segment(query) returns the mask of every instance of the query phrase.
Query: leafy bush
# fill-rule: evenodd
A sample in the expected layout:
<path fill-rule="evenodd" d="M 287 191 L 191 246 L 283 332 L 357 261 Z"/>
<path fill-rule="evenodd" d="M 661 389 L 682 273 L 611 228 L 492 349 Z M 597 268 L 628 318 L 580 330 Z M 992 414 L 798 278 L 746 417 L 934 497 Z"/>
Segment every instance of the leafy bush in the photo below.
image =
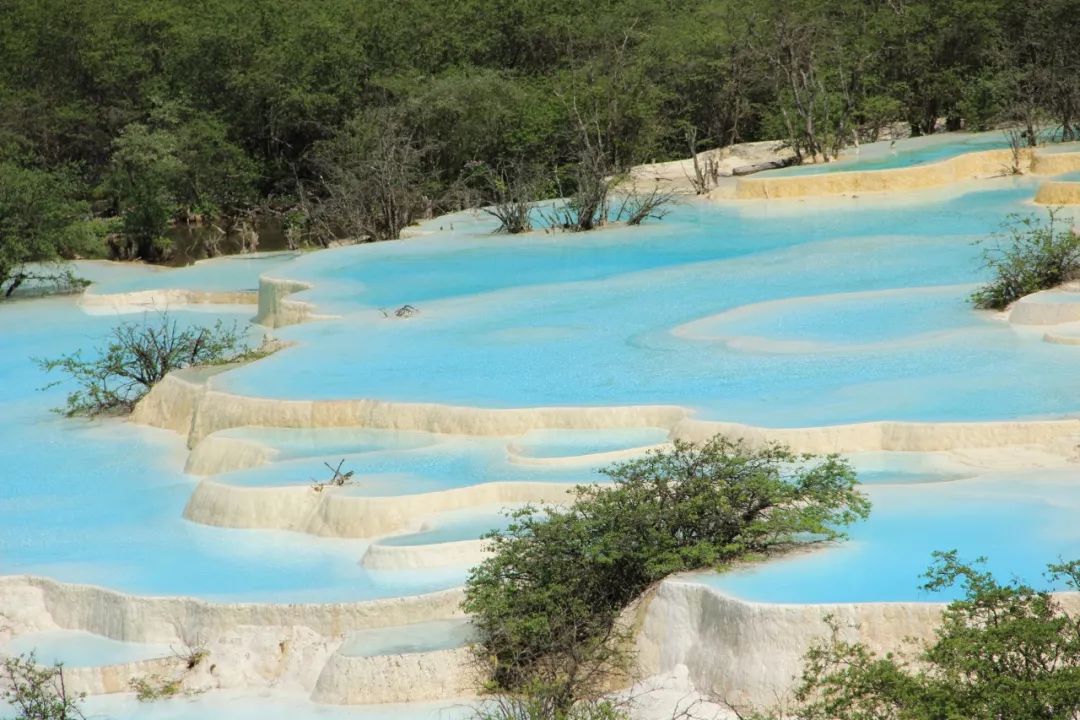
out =
<path fill-rule="evenodd" d="M 175 678 L 166 678 L 156 674 L 143 678 L 132 678 L 128 684 L 139 702 L 148 703 L 170 698 L 180 694 L 182 687 L 182 680 Z"/>
<path fill-rule="evenodd" d="M 815 457 L 795 454 L 778 444 L 757 448 L 718 436 L 701 445 L 684 442 L 602 471 L 614 484 L 577 486 L 569 506 L 528 507 L 515 512 L 508 530 L 491 534 L 494 555 L 473 570 L 466 585 L 465 607 L 479 632 L 479 656 L 490 670 L 493 688 L 542 698 L 561 713 L 597 693 L 628 667 L 627 633 L 617 620 L 626 607 L 653 583 L 674 572 L 721 565 L 794 546 L 843 537 L 840 528 L 868 515 L 869 501 L 856 490 L 855 471 L 838 456 Z"/>
<path fill-rule="evenodd" d="M 306 209 L 315 239 L 324 246 L 336 241 L 379 241 L 399 238 L 401 231 L 424 214 L 428 203 L 425 193 L 425 168 L 430 151 L 394 113 L 377 112 L 358 115 L 331 138 L 314 146 L 310 160 L 319 173 L 319 180 L 300 190 L 306 199 Z"/>
<path fill-rule="evenodd" d="M 112 412 L 128 412 L 158 382 L 170 372 L 190 366 L 220 364 L 258 357 L 266 352 L 265 347 L 254 351 L 246 345 L 236 325 L 227 326 L 220 321 L 209 327 L 182 327 L 165 312 L 145 317 L 141 323 L 125 322 L 113 328 L 105 347 L 95 349 L 93 360 L 84 359 L 81 350 L 58 358 L 36 360 L 45 371 L 60 370 L 71 378 L 79 388 L 67 395 L 66 406 L 60 411 L 67 416 L 83 415 L 92 416 Z"/>
<path fill-rule="evenodd" d="M 50 667 L 40 666 L 37 662 L 35 654 L 31 653 L 3 659 L 1 680 L 3 699 L 17 714 L 13 720 L 74 720 L 84 718 L 79 706 L 85 695 L 68 694 L 65 684 L 62 665 L 58 663 Z"/>
<path fill-rule="evenodd" d="M 87 204 L 75 199 L 79 192 L 79 185 L 68 173 L 43 171 L 20 167 L 13 163 L 0 161 L 0 296 L 8 297 L 27 281 L 55 283 L 59 289 L 81 289 L 85 284 L 78 281 L 60 261 L 86 253 L 92 237 L 87 220 L 90 210 Z"/>
<path fill-rule="evenodd" d="M 541 196 L 546 187 L 537 168 L 520 163 L 507 165 L 498 170 L 482 162 L 471 162 L 466 164 L 461 180 L 469 196 L 468 205 L 476 206 L 499 221 L 497 232 L 511 234 L 530 232 L 533 228 L 533 202 Z"/>
<path fill-rule="evenodd" d="M 1059 217 L 1060 210 L 1048 208 L 1046 221 L 1042 223 L 1036 215 L 1010 215 L 999 232 L 993 238 L 995 244 L 984 252 L 984 265 L 994 273 L 994 278 L 974 292 L 971 298 L 977 308 L 1002 310 L 1024 296 L 1080 277 L 1080 236 L 1074 233 L 1068 223 Z"/>
<path fill-rule="evenodd" d="M 1080 717 L 1080 618 L 1069 616 L 1052 594 L 1015 581 L 1003 586 L 990 575 L 958 560 L 956 552 L 935 553 L 935 563 L 926 576 L 925 590 L 938 591 L 961 584 L 966 596 L 948 605 L 935 640 L 913 657 L 875 655 L 863 644 L 842 642 L 835 638 L 810 650 L 798 695 L 803 704 L 796 715 L 805 720 L 863 720 L 869 718 L 964 718 L 968 720 L 1073 719 Z M 1071 589 L 1080 590 L 1080 561 L 1049 566 L 1051 578 L 1065 581 Z"/>
<path fill-rule="evenodd" d="M 623 707 L 608 699 L 587 700 L 575 703 L 571 708 L 563 709 L 553 707 L 544 693 L 515 696 L 500 696 L 479 704 L 473 716 L 475 720 L 628 720 L 629 715 Z"/>

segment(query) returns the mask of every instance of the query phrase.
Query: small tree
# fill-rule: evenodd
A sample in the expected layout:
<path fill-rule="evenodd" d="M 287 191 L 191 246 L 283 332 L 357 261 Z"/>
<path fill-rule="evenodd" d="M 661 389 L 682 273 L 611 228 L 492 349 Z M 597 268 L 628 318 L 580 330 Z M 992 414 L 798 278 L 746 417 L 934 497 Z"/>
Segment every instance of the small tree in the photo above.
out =
<path fill-rule="evenodd" d="M 867 515 L 870 503 L 855 489 L 856 479 L 851 467 L 836 455 L 814 459 L 775 445 L 757 449 L 719 436 L 701 445 L 678 441 L 671 450 L 653 451 L 643 458 L 610 467 L 602 471 L 614 484 L 578 486 L 568 507 L 524 508 L 514 513 L 508 530 L 490 534 L 493 555 L 473 570 L 467 582 L 464 609 L 471 614 L 479 634 L 478 657 L 490 673 L 493 688 L 514 693 L 551 710 L 540 718 L 561 718 L 581 701 L 597 700 L 613 679 L 624 678 L 630 664 L 628 629 L 618 621 L 625 608 L 653 583 L 674 572 L 720 565 L 791 546 L 843 537 L 840 528 Z"/>
<path fill-rule="evenodd" d="M 424 162 L 429 152 L 397 117 L 387 111 L 357 117 L 333 138 L 316 146 L 312 160 L 319 178 L 309 189 L 301 188 L 301 197 L 305 200 L 312 229 L 323 246 L 334 240 L 371 241 L 397 239 L 404 228 L 411 224 L 424 213 L 426 204 Z"/>
<path fill-rule="evenodd" d="M 175 189 L 181 184 L 182 164 L 178 156 L 178 141 L 173 133 L 164 129 L 157 129 L 141 123 L 133 123 L 125 127 L 113 144 L 113 151 L 105 186 L 122 218 L 122 243 L 116 245 L 116 253 L 120 259 L 138 258 L 153 262 L 167 258 L 171 249 L 170 241 L 165 236 L 170 222 L 179 210 Z"/>
<path fill-rule="evenodd" d="M 582 147 L 578 161 L 574 166 L 572 177 L 574 185 L 574 192 L 552 210 L 548 219 L 552 226 L 571 231 L 588 231 L 604 226 L 609 220 L 609 195 L 614 182 L 613 174 L 614 170 L 605 153 L 598 145 L 587 144 Z"/>
<path fill-rule="evenodd" d="M 0 162 L 0 297 L 9 297 L 27 281 L 50 282 L 60 289 L 81 289 L 87 283 L 77 280 L 61 261 L 82 254 L 97 254 L 91 244 L 94 239 L 90 223 L 86 222 L 89 212 L 88 205 L 75 199 L 77 188 L 73 180 L 65 174 L 24 168 L 10 162 Z"/>
<path fill-rule="evenodd" d="M 969 720 L 1074 720 L 1080 716 L 1080 619 L 1069 615 L 1051 593 L 1017 582 L 1001 584 L 992 576 L 958 560 L 956 551 L 934 553 L 935 563 L 927 574 L 926 590 L 939 591 L 960 584 L 965 597 L 948 605 L 935 640 L 913 655 L 874 655 L 864 644 L 840 642 L 836 626 L 831 639 L 809 651 L 797 698 L 802 704 L 795 715 L 806 720 L 835 720 L 963 718 Z M 1080 591 L 1080 561 L 1050 566 L 1050 577 Z"/>
<path fill-rule="evenodd" d="M 573 177 L 575 190 L 569 197 L 558 203 L 546 216 L 547 221 L 554 227 L 573 232 L 580 232 L 598 229 L 612 222 L 625 222 L 629 225 L 639 225 L 647 219 L 662 219 L 675 199 L 675 192 L 662 190 L 655 184 L 648 193 L 641 193 L 637 188 L 618 189 L 623 198 L 617 209 L 612 210 L 612 200 L 618 186 L 626 177 L 618 174 L 598 144 L 584 145 L 579 161 L 574 167 Z"/>
<path fill-rule="evenodd" d="M 626 224 L 633 226 L 639 225 L 648 219 L 660 220 L 667 216 L 671 210 L 671 206 L 675 201 L 676 195 L 673 191 L 661 189 L 658 184 L 654 184 L 649 193 L 643 193 L 635 188 L 626 194 L 620 207 L 616 214 L 616 218 L 625 220 Z"/>
<path fill-rule="evenodd" d="M 7 704 L 18 713 L 13 720 L 82 720 L 84 716 L 79 707 L 85 695 L 69 693 L 66 687 L 62 665 L 58 663 L 50 667 L 37 664 L 36 655 L 32 653 L 4 659 L 2 672 L 3 698 Z"/>
<path fill-rule="evenodd" d="M 976 290 L 970 297 L 977 308 L 1002 310 L 1024 296 L 1080 277 L 1080 238 L 1060 216 L 1060 209 L 1047 209 L 1047 219 L 1041 222 L 1036 215 L 1009 215 L 1000 231 L 991 238 L 993 245 L 984 251 L 984 265 L 995 275 L 989 282 Z"/>
<path fill-rule="evenodd" d="M 511 163 L 497 169 L 480 160 L 466 164 L 461 180 L 468 193 L 473 196 L 470 205 L 479 205 L 481 211 L 497 219 L 500 223 L 496 232 L 515 234 L 531 231 L 533 227 L 532 221 L 533 203 L 543 192 L 545 185 L 536 169 L 521 162 Z"/>
<path fill-rule="evenodd" d="M 209 327 L 182 327 L 165 312 L 144 316 L 142 323 L 125 322 L 113 328 L 106 346 L 94 350 L 95 359 L 84 359 L 81 350 L 58 358 L 36 360 L 45 371 L 61 370 L 77 385 L 77 389 L 68 394 L 65 407 L 59 411 L 68 416 L 82 415 L 91 416 L 113 412 L 129 412 L 148 391 L 171 371 L 197 365 L 219 364 L 254 357 L 258 351 L 252 351 L 244 342 L 241 334 L 235 325 L 227 326 L 220 321 Z"/>

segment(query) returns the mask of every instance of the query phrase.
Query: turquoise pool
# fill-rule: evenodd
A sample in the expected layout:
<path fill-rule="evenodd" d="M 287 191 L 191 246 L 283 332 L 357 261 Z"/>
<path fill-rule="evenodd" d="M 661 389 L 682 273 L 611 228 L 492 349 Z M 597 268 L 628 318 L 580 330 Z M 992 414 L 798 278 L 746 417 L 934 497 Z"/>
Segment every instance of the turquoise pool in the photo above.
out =
<path fill-rule="evenodd" d="M 1004 132 L 988 132 L 984 133 L 943 133 L 908 139 L 894 145 L 889 140 L 866 144 L 857 149 L 849 148 L 843 151 L 839 159 L 826 164 L 794 166 L 760 173 L 762 177 L 785 177 L 838 172 L 879 170 L 908 167 L 936 162 L 971 152 L 1009 148 L 1010 142 Z"/>
<path fill-rule="evenodd" d="M 95 344 L 117 320 L 115 316 L 83 314 L 71 297 L 0 304 L 0 334 L 8 350 L 0 355 L 0 400 L 5 410 L 0 422 L 0 467 L 5 468 L 4 494 L 0 497 L 0 573 L 44 575 L 64 581 L 102 585 L 133 593 L 153 595 L 192 595 L 214 600 L 300 602 L 356 600 L 415 594 L 453 586 L 463 580 L 463 569 L 411 574 L 363 570 L 358 563 L 368 545 L 357 541 L 335 541 L 292 533 L 237 531 L 185 522 L 181 514 L 197 480 L 181 473 L 187 451 L 181 436 L 116 420 L 85 421 L 64 419 L 49 410 L 63 402 L 64 386 L 40 391 L 46 380 L 31 359 Z M 179 320 L 205 322 L 204 316 L 174 312 Z"/>
<path fill-rule="evenodd" d="M 331 251 L 298 259 L 289 273 L 316 283 L 304 296 L 340 314 L 340 318 L 282 329 L 280 335 L 299 343 L 269 359 L 214 379 L 215 387 L 242 394 L 283 398 L 360 398 L 489 407 L 678 404 L 706 417 L 768 426 L 822 425 L 875 420 L 980 420 L 1058 416 L 1076 412 L 1075 348 L 1054 347 L 970 309 L 968 294 L 984 276 L 977 239 L 993 231 L 1008 212 L 1026 212 L 1036 181 L 1010 178 L 987 182 L 980 192 L 903 200 L 863 199 L 760 206 L 687 204 L 660 225 L 581 236 L 506 238 L 468 234 L 460 221 L 453 235 Z M 678 329 L 725 315 L 739 321 L 722 336 L 685 337 Z M 410 319 L 384 318 L 375 308 L 409 304 L 422 311 Z M 752 340 L 732 346 L 727 335 Z"/>

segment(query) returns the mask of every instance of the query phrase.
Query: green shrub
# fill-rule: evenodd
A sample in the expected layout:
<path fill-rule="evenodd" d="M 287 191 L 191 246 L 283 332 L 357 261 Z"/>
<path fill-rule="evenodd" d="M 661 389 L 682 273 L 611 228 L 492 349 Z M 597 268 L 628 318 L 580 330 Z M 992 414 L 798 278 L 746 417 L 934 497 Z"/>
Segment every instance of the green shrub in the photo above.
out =
<path fill-rule="evenodd" d="M 1072 720 L 1080 716 L 1080 618 L 1068 615 L 1052 594 L 1015 581 L 1004 586 L 992 576 L 959 561 L 955 552 L 935 553 L 935 565 L 927 574 L 926 590 L 937 591 L 960 584 L 966 596 L 948 605 L 935 640 L 910 656 L 895 654 L 876 656 L 864 644 L 840 642 L 835 626 L 833 638 L 809 651 L 798 698 L 803 704 L 795 715 L 806 720 L 834 720 L 963 718 L 967 720 Z M 1080 561 L 1050 566 L 1051 578 L 1065 581 L 1072 590 L 1080 590 Z"/>
<path fill-rule="evenodd" d="M 844 537 L 840 528 L 868 515 L 869 501 L 856 490 L 856 474 L 841 457 L 797 455 L 779 444 L 757 448 L 718 436 L 701 445 L 684 442 L 602 471 L 614 484 L 577 486 L 568 506 L 527 507 L 514 513 L 508 530 L 491 534 L 494 554 L 471 572 L 464 603 L 479 633 L 478 655 L 490 668 L 492 689 L 545 697 L 550 707 L 564 713 L 581 700 L 593 698 L 628 667 L 627 631 L 617 619 L 648 586 L 674 572 L 719 566 L 794 546 Z"/>
<path fill-rule="evenodd" d="M 22 167 L 12 162 L 0 161 L 0 297 L 12 296 L 24 283 L 49 283 L 61 290 L 80 289 L 86 285 L 76 279 L 62 261 L 77 256 L 87 243 L 89 208 L 86 203 L 76 199 L 80 192 L 80 184 L 67 172 L 50 172 Z"/>
<path fill-rule="evenodd" d="M 1059 209 L 1048 209 L 1046 221 L 1042 221 L 1035 215 L 1009 215 L 1001 231 L 993 236 L 993 245 L 984 252 L 984 264 L 995 275 L 989 282 L 976 290 L 970 298 L 977 308 L 1001 310 L 1024 296 L 1080 277 L 1080 238 L 1060 216 Z"/>
<path fill-rule="evenodd" d="M 39 665 L 33 652 L 3 659 L 1 680 L 2 686 L 2 699 L 17 713 L 12 720 L 75 720 L 84 716 L 78 707 L 86 695 L 69 693 L 65 685 L 62 665 L 58 663 L 49 667 Z"/>
<path fill-rule="evenodd" d="M 191 366 L 220 364 L 254 358 L 266 353 L 265 347 L 255 350 L 248 347 L 236 325 L 227 326 L 220 321 L 209 327 L 181 327 L 166 311 L 152 316 L 145 316 L 141 322 L 125 322 L 113 328 L 106 346 L 94 350 L 95 359 L 84 359 L 81 350 L 58 358 L 36 360 L 46 372 L 58 370 L 68 375 L 78 387 L 67 396 L 65 407 L 58 411 L 68 416 L 82 415 L 91 416 L 113 412 L 128 412 L 151 388 L 171 371 Z"/>
<path fill-rule="evenodd" d="M 566 709 L 560 709 L 553 707 L 543 693 L 529 693 L 517 696 L 500 696 L 480 703 L 473 716 L 474 720 L 628 720 L 630 716 L 625 708 L 610 700 L 604 699 L 581 701 Z"/>
<path fill-rule="evenodd" d="M 135 694 L 138 701 L 144 703 L 154 702 L 176 696 L 181 692 L 181 679 L 167 678 L 155 674 L 144 678 L 132 678 L 129 682 L 129 686 Z"/>

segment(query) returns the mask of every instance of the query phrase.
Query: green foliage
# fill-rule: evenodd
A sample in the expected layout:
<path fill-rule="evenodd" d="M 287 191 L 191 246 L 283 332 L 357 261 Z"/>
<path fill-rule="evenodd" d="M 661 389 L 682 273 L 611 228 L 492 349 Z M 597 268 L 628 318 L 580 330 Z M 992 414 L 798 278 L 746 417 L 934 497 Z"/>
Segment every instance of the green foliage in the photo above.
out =
<path fill-rule="evenodd" d="M 912 657 L 893 654 L 878 657 L 862 644 L 841 641 L 837 627 L 831 640 L 810 650 L 798 695 L 802 705 L 796 714 L 806 720 L 934 720 L 940 718 L 963 718 L 967 720 L 1073 720 L 1080 710 L 1080 618 L 1069 616 L 1051 593 L 1019 582 L 1000 584 L 993 576 L 959 560 L 955 551 L 935 554 L 935 563 L 927 575 L 926 590 L 939 591 L 960 584 L 965 597 L 948 605 L 935 640 Z M 1080 590 L 1080 561 L 1050 566 L 1051 579 L 1065 582 L 1071 589 Z"/>
<path fill-rule="evenodd" d="M 135 693 L 137 701 L 143 703 L 149 703 L 174 697 L 182 691 L 182 680 L 174 678 L 166 678 L 155 674 L 147 677 L 132 678 L 129 683 L 131 690 Z"/>
<path fill-rule="evenodd" d="M 580 701 L 565 709 L 554 707 L 544 693 L 530 693 L 514 696 L 503 695 L 480 703 L 472 717 L 476 720 L 628 720 L 630 716 L 626 710 L 610 700 L 588 700 Z"/>
<path fill-rule="evenodd" d="M 479 208 L 499 221 L 497 232 L 512 234 L 527 232 L 533 230 L 534 201 L 546 193 L 543 188 L 547 186 L 540 171 L 535 166 L 520 162 L 511 163 L 498 170 L 483 162 L 471 162 L 466 164 L 461 180 L 462 191 L 466 196 L 465 204 Z"/>
<path fill-rule="evenodd" d="M 12 720 L 81 720 L 84 716 L 80 709 L 80 705 L 85 696 L 67 693 L 62 665 L 58 663 L 50 667 L 41 666 L 37 662 L 35 654 L 31 653 L 4 659 L 0 679 L 3 700 L 17 713 Z"/>
<path fill-rule="evenodd" d="M 494 688 L 547 698 L 552 707 L 564 712 L 580 700 L 593 698 L 607 680 L 627 669 L 626 630 L 618 621 L 620 614 L 651 584 L 675 572 L 723 565 L 794 546 L 844 537 L 841 528 L 869 514 L 869 501 L 856 490 L 856 477 L 850 466 L 837 456 L 815 457 L 795 454 L 782 446 L 753 447 L 718 436 L 701 445 L 678 441 L 671 450 L 654 451 L 641 458 L 603 470 L 613 484 L 576 487 L 569 506 L 529 507 L 515 512 L 508 530 L 490 535 L 494 554 L 470 573 L 464 604 L 479 632 L 482 659 L 489 664 Z"/>
<path fill-rule="evenodd" d="M 191 366 L 219 364 L 249 359 L 259 356 L 260 351 L 253 351 L 245 343 L 236 325 L 226 326 L 221 320 L 209 327 L 183 327 L 165 312 L 144 316 L 142 322 L 124 322 L 113 328 L 105 345 L 94 350 L 92 359 L 84 358 L 81 350 L 57 358 L 36 360 L 45 372 L 57 370 L 67 375 L 77 388 L 68 394 L 65 407 L 58 411 L 68 416 L 84 415 L 92 417 L 103 413 L 128 412 L 151 388 L 171 371 Z"/>
<path fill-rule="evenodd" d="M 600 3 L 577 0 L 328 0 L 300 4 L 291 0 L 203 0 L 195 11 L 181 0 L 82 0 L 10 0 L 0 5 L 0 160 L 51 173 L 76 168 L 81 182 L 77 199 L 93 202 L 96 213 L 124 220 L 117 254 L 156 259 L 169 253 L 160 240 L 169 222 L 195 217 L 227 227 L 255 211 L 285 212 L 326 199 L 327 161 L 353 175 L 366 160 L 381 164 L 379 143 L 359 142 L 360 124 L 387 114 L 421 154 L 419 170 L 406 158 L 422 212 L 458 209 L 460 198 L 451 191 L 468 162 L 499 168 L 523 158 L 561 176 L 570 195 L 584 125 L 616 173 L 635 163 L 685 156 L 687 129 L 693 130 L 702 150 L 739 141 L 784 137 L 804 158 L 829 156 L 856 137 L 872 138 L 885 126 L 904 119 L 917 134 L 934 132 L 943 117 L 949 127 L 984 128 L 1005 120 L 1028 126 L 1049 120 L 1061 139 L 1080 133 L 1080 56 L 1073 47 L 1080 28 L 1074 0 L 1011 3 L 1004 0 L 912 0 L 868 3 L 857 0 L 616 0 Z M 395 237 L 402 216 L 397 210 L 365 233 L 365 237 Z M 325 240 L 361 236 L 317 221 L 304 231 Z M 340 151 L 372 153 L 369 157 L 342 156 Z"/>
<path fill-rule="evenodd" d="M 87 253 L 93 246 L 94 234 L 86 220 L 89 211 L 86 203 L 76 199 L 79 185 L 66 173 L 44 171 L 21 167 L 11 162 L 0 162 L 0 296 L 9 296 L 27 280 L 54 282 L 63 287 L 79 287 L 83 286 L 60 264 L 61 260 Z"/>
<path fill-rule="evenodd" d="M 1025 295 L 1054 287 L 1070 280 L 1080 278 L 1080 235 L 1074 233 L 1069 223 L 1060 217 L 1060 210 L 1050 208 L 1045 221 L 1034 215 L 1010 215 L 999 232 L 990 241 L 994 244 L 984 252 L 984 264 L 993 274 L 993 279 L 972 293 L 972 300 L 977 308 L 1002 310 Z"/>
<path fill-rule="evenodd" d="M 411 224 L 424 212 L 428 200 L 424 194 L 424 165 L 429 149 L 407 129 L 396 115 L 383 112 L 358 116 L 332 138 L 314 147 L 314 161 L 318 169 L 319 181 L 311 185 L 309 217 L 316 239 L 324 245 L 334 240 L 369 241 L 397 239 L 404 228 Z"/>
<path fill-rule="evenodd" d="M 170 131 L 152 128 L 141 123 L 133 123 L 123 129 L 114 144 L 107 184 L 122 219 L 122 233 L 128 246 L 120 255 L 125 258 L 140 258 L 152 261 L 164 259 L 168 255 L 169 244 L 164 235 L 178 208 L 175 192 L 178 184 L 182 166 L 177 156 L 177 139 Z"/>

